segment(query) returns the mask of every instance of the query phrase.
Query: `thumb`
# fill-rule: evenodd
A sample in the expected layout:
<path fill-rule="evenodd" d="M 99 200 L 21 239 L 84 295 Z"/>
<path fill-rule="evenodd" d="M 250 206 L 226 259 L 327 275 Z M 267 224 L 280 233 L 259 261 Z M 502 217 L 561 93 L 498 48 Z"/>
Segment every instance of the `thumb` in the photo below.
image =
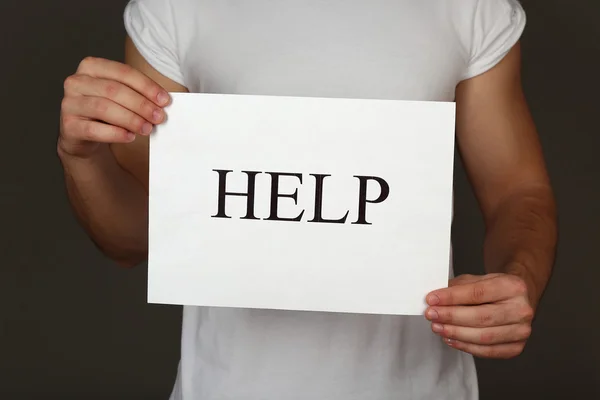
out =
<path fill-rule="evenodd" d="M 466 274 L 460 275 L 450 280 L 448 286 L 450 287 L 467 284 L 473 283 L 494 278 L 502 274 L 493 273 L 493 274 L 478 275 Z"/>

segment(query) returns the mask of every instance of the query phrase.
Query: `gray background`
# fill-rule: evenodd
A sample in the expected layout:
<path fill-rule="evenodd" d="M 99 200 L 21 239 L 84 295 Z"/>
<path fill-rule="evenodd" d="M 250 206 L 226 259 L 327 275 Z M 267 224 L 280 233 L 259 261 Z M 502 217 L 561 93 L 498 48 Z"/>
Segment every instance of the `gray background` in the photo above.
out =
<path fill-rule="evenodd" d="M 146 269 L 121 270 L 102 257 L 74 221 L 64 193 L 61 170 L 55 151 L 63 79 L 74 71 L 81 57 L 92 55 L 122 60 L 123 36 L 122 13 L 126 0 L 78 1 L 2 0 L 0 4 L 0 76 L 3 82 L 0 206 L 2 234 L 0 245 L 0 399 L 166 399 L 173 383 L 179 348 L 180 308 L 146 305 Z M 523 39 L 524 59 L 524 86 L 540 131 L 559 203 L 561 239 L 555 273 L 534 326 L 534 333 L 524 355 L 511 361 L 478 361 L 482 399 L 507 399 L 600 398 L 600 312 L 598 247 L 600 236 L 600 169 L 597 162 L 600 139 L 597 122 L 600 87 L 600 28 L 595 24 L 600 16 L 600 2 L 593 0 L 560 1 L 556 0 L 523 1 L 530 21 Z M 457 159 L 456 185 L 457 195 L 454 239 L 458 272 L 481 272 L 482 221 L 473 196 Z"/>

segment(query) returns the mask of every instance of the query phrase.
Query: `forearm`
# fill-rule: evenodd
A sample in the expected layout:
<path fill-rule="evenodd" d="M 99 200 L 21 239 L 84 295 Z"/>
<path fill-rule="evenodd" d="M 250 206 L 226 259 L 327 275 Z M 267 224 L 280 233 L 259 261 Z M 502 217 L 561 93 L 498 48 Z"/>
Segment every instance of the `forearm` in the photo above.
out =
<path fill-rule="evenodd" d="M 488 222 L 484 250 L 484 261 L 487 272 L 497 272 L 513 274 L 522 278 L 527 283 L 531 304 L 536 308 L 551 275 L 554 262 L 557 237 L 556 207 L 552 191 L 547 185 L 533 188 L 524 189 L 515 193 L 500 204 Z"/>
<path fill-rule="evenodd" d="M 104 254 L 124 266 L 133 266 L 147 258 L 147 195 L 141 183 L 125 170 L 120 167 L 108 147 L 104 147 L 89 159 L 73 157 L 59 151 L 59 156 L 63 165 L 67 192 L 71 204 L 78 219 L 91 238 Z"/>

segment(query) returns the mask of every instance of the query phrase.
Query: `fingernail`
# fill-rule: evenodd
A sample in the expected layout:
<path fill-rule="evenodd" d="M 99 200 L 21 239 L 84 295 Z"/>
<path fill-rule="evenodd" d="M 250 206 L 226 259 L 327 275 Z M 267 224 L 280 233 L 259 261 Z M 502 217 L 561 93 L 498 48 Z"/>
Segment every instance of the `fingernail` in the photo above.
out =
<path fill-rule="evenodd" d="M 162 117 L 162 111 L 157 109 L 158 110 L 154 110 L 152 116 L 153 116 L 153 120 L 158 123 L 159 122 L 161 121 Z"/>
<path fill-rule="evenodd" d="M 432 324 L 432 330 L 437 333 L 439 333 L 443 332 L 444 329 L 442 325 L 437 323 L 433 323 L 435 324 Z"/>
<path fill-rule="evenodd" d="M 169 101 L 169 97 L 168 93 L 164 92 L 160 92 L 157 97 L 159 104 L 164 105 Z"/>
<path fill-rule="evenodd" d="M 142 128 L 142 133 L 146 135 L 150 134 L 153 128 L 151 124 L 145 122 Z"/>
<path fill-rule="evenodd" d="M 429 310 L 427 314 L 429 319 L 434 320 L 438 319 L 439 315 L 437 311 L 432 309 L 430 310 Z"/>
<path fill-rule="evenodd" d="M 126 137 L 127 140 L 131 142 L 131 141 L 135 140 L 136 134 L 132 132 L 127 132 Z"/>
<path fill-rule="evenodd" d="M 444 341 L 449 345 L 454 345 L 456 343 L 454 339 L 446 338 L 444 338 Z"/>
<path fill-rule="evenodd" d="M 439 297 L 436 295 L 429 295 L 427 298 L 427 303 L 430 305 L 437 305 L 440 301 Z"/>

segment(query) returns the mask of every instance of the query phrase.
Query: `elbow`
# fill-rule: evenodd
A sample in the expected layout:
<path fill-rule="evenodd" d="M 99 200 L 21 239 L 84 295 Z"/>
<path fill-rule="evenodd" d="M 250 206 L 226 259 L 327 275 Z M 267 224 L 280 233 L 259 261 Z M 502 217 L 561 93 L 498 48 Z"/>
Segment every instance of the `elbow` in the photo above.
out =
<path fill-rule="evenodd" d="M 97 242 L 96 244 L 98 250 L 113 263 L 122 268 L 131 269 L 136 267 L 147 260 L 147 251 L 127 247 L 112 247 L 100 246 Z"/>
<path fill-rule="evenodd" d="M 113 258 L 112 257 L 112 261 L 118 266 L 125 269 L 132 269 L 136 267 L 144 261 L 145 260 L 139 259 L 127 259 L 119 258 L 121 259 Z"/>
<path fill-rule="evenodd" d="M 143 253 L 139 251 L 121 251 L 117 254 L 105 254 L 118 266 L 127 269 L 131 269 L 136 267 L 141 264 L 147 260 L 147 253 Z"/>

